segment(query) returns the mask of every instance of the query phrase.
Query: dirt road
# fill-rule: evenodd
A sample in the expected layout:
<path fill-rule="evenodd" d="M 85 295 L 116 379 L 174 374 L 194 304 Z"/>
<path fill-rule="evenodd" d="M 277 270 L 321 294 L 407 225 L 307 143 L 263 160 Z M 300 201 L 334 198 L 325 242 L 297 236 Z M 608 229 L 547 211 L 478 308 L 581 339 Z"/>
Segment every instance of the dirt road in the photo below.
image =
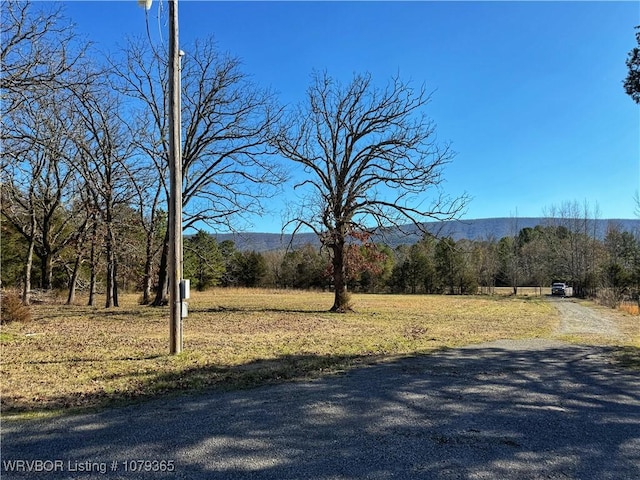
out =
<path fill-rule="evenodd" d="M 552 298 L 550 299 L 560 314 L 560 323 L 555 333 L 561 335 L 570 335 L 593 334 L 605 337 L 617 338 L 621 338 L 624 336 L 617 326 L 613 317 L 608 315 L 602 310 L 598 310 L 584 306 L 569 298 Z"/>

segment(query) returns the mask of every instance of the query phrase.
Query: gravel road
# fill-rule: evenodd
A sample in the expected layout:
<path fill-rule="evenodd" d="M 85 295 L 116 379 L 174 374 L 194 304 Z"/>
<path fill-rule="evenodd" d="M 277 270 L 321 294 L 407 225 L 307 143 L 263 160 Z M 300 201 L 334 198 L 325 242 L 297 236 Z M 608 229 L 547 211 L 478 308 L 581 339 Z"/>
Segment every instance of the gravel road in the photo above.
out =
<path fill-rule="evenodd" d="M 616 480 L 640 478 L 640 384 L 637 374 L 610 364 L 607 348 L 578 346 L 547 340 L 517 341 L 505 340 L 422 356 L 395 360 L 312 381 L 290 383 L 241 391 L 172 398 L 89 414 L 26 422 L 5 421 L 2 427 L 2 478 L 83 479 L 352 479 L 547 479 Z M 565 302 L 560 306 L 579 320 L 579 311 Z"/>
<path fill-rule="evenodd" d="M 562 334 L 594 334 L 616 338 L 620 338 L 622 334 L 618 328 L 613 318 L 610 318 L 602 311 L 595 310 L 581 305 L 570 299 L 560 299 L 551 299 L 551 300 L 560 314 L 560 324 L 557 333 Z"/>

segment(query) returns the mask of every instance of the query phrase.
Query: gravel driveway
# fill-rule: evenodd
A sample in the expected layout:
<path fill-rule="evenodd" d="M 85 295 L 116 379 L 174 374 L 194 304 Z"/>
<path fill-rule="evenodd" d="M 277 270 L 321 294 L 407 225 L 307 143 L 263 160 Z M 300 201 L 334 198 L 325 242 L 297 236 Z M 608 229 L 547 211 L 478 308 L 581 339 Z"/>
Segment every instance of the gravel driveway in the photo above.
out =
<path fill-rule="evenodd" d="M 166 399 L 90 414 L 30 422 L 4 422 L 2 429 L 2 478 L 127 479 L 175 478 L 184 479 L 418 479 L 640 479 L 640 382 L 636 373 L 619 369 L 609 362 L 606 348 L 577 346 L 548 340 L 518 341 L 506 340 L 422 356 L 391 361 L 316 380 L 263 387 L 249 390 Z M 24 459 L 33 463 L 14 463 Z"/>
<path fill-rule="evenodd" d="M 622 337 L 622 334 L 616 325 L 615 321 L 603 312 L 586 307 L 570 299 L 551 299 L 551 300 L 560 314 L 560 324 L 557 333 L 562 334 L 594 334 L 616 338 Z"/>

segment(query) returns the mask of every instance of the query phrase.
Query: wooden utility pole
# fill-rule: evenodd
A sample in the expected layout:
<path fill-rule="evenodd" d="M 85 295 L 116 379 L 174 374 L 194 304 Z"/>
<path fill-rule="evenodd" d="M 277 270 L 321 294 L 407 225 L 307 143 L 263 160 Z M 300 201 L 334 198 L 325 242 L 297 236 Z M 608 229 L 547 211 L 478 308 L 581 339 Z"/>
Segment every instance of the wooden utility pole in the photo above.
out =
<path fill-rule="evenodd" d="M 178 0 L 169 0 L 169 60 L 168 64 L 169 80 L 169 153 L 170 185 L 169 214 L 169 282 L 170 324 L 170 354 L 180 353 L 183 347 L 182 330 L 182 300 L 180 290 L 180 282 L 182 274 L 182 170 L 181 147 L 181 121 L 180 54 L 178 38 Z"/>

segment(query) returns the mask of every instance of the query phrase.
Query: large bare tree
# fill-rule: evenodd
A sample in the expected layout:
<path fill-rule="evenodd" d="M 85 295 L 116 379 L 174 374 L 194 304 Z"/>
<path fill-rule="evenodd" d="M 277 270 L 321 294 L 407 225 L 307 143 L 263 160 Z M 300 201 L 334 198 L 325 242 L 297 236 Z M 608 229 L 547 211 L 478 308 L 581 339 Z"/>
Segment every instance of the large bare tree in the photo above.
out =
<path fill-rule="evenodd" d="M 424 221 L 430 219 L 450 219 L 456 217 L 465 206 L 466 196 L 450 199 L 441 190 L 443 168 L 454 156 L 449 146 L 436 143 L 434 123 L 425 116 L 424 109 L 430 98 L 424 88 L 415 89 L 395 77 L 383 88 L 376 87 L 370 75 L 355 75 L 348 85 L 342 85 L 325 73 L 315 73 L 308 91 L 306 103 L 300 105 L 279 131 L 275 144 L 283 156 L 303 167 L 304 176 L 295 187 L 303 191 L 304 198 L 299 210 L 290 221 L 296 232 L 306 226 L 318 234 L 324 246 L 331 252 L 335 295 L 332 311 L 342 312 L 350 309 L 346 283 L 345 247 L 350 236 L 381 229 L 385 227 L 412 224 L 422 230 Z"/>
<path fill-rule="evenodd" d="M 245 224 L 248 214 L 264 213 L 264 199 L 273 195 L 286 178 L 284 172 L 273 160 L 270 150 L 272 127 L 280 118 L 280 112 L 272 92 L 258 87 L 241 71 L 238 59 L 220 52 L 211 37 L 193 44 L 182 59 L 182 117 L 183 229 L 198 228 L 208 224 L 212 229 L 236 230 Z M 168 197 L 166 177 L 168 162 L 168 134 L 166 94 L 166 55 L 155 51 L 147 41 L 132 40 L 120 61 L 112 63 L 118 74 L 117 89 L 138 104 L 138 124 L 144 126 L 134 138 L 137 148 L 147 156 L 149 163 L 157 170 L 158 185 L 164 189 L 164 200 Z M 164 247 L 159 270 L 159 288 L 155 303 L 163 303 L 167 293 L 166 261 L 168 249 Z M 168 246 L 168 235 L 164 243 Z"/>

